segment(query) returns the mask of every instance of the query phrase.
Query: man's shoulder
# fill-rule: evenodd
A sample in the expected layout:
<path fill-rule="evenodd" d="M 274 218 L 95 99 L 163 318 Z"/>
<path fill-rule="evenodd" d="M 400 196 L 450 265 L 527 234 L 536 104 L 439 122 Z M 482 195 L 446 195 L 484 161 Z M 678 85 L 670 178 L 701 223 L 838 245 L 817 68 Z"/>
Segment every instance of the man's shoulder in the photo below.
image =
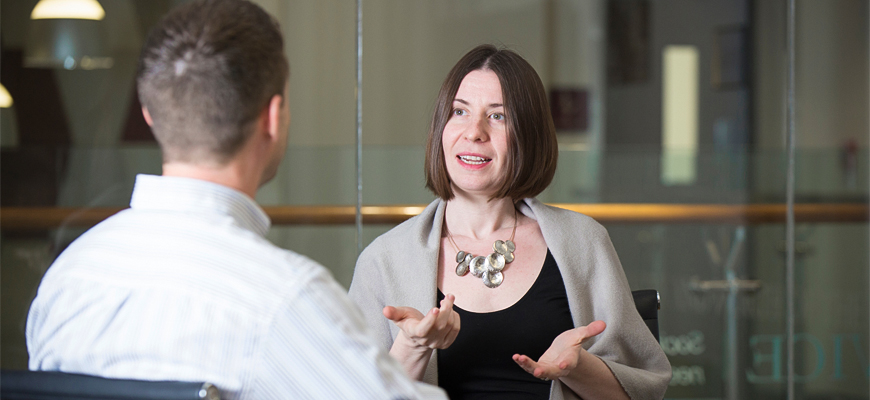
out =
<path fill-rule="evenodd" d="M 125 210 L 100 223 L 77 239 L 64 251 L 49 271 L 57 274 L 87 276 L 120 285 L 132 286 L 146 284 L 174 287 L 173 279 L 182 282 L 197 279 L 210 282 L 215 289 L 231 292 L 250 286 L 264 292 L 281 293 L 312 274 L 329 273 L 319 263 L 301 254 L 277 246 L 265 238 L 251 231 L 232 225 L 227 221 L 205 221 L 194 218 L 180 223 L 173 216 L 129 210 Z"/>

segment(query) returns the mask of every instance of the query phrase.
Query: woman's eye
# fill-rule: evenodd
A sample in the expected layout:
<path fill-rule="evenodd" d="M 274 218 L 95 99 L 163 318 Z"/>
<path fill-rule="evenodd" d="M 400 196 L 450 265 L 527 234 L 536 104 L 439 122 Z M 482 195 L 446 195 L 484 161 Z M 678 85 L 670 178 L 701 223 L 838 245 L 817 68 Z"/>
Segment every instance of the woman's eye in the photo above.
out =
<path fill-rule="evenodd" d="M 460 116 L 465 115 L 465 111 L 461 109 L 454 109 L 452 113 L 452 114 L 456 116 Z"/>
<path fill-rule="evenodd" d="M 504 114 L 500 113 L 495 113 L 490 115 L 490 118 L 500 121 L 504 120 L 505 117 Z"/>

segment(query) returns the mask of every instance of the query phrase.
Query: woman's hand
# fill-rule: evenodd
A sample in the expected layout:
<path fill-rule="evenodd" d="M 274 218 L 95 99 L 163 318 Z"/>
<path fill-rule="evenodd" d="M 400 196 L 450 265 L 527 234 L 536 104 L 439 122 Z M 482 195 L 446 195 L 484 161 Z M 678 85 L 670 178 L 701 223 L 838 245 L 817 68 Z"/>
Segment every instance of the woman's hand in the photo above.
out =
<path fill-rule="evenodd" d="M 559 379 L 566 376 L 577 367 L 580 359 L 585 350 L 581 345 L 586 339 L 597 335 L 604 331 L 606 324 L 602 321 L 594 321 L 588 325 L 566 331 L 556 337 L 551 345 L 537 362 L 525 355 L 515 354 L 512 359 L 527 372 L 540 379 L 547 380 Z"/>
<path fill-rule="evenodd" d="M 431 309 L 425 316 L 419 311 L 411 307 L 396 307 L 388 306 L 383 309 L 384 316 L 394 322 L 401 329 L 389 353 L 402 364 L 408 375 L 417 380 L 422 379 L 433 350 L 447 348 L 453 343 L 460 329 L 460 317 L 453 309 L 454 296 L 449 293 L 441 303 L 441 307 Z"/>
<path fill-rule="evenodd" d="M 401 329 L 401 333 L 409 343 L 418 348 L 423 347 L 430 349 L 443 349 L 449 347 L 453 342 L 460 331 L 460 317 L 453 309 L 453 304 L 456 297 L 449 293 L 441 303 L 441 307 L 431 309 L 425 316 L 419 311 L 411 307 L 396 307 L 388 306 L 383 309 L 384 316 L 392 321 Z"/>

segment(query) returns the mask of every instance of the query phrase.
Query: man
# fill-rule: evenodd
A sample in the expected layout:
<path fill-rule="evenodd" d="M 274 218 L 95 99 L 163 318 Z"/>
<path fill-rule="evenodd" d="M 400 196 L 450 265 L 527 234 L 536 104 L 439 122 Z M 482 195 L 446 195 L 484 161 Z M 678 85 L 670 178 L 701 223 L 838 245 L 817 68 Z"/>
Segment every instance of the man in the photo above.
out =
<path fill-rule="evenodd" d="M 210 381 L 228 398 L 445 398 L 440 389 L 412 382 L 371 336 L 358 310 L 351 304 L 343 290 L 322 266 L 296 253 L 277 248 L 264 238 L 271 221 L 253 200 L 258 187 L 273 177 L 285 150 L 290 116 L 287 95 L 288 65 L 279 28 L 272 18 L 257 6 L 242 0 L 202 0 L 188 3 L 170 12 L 151 32 L 142 50 L 137 79 L 144 115 L 163 151 L 163 176 L 138 175 L 129 208 L 101 223 L 70 245 L 46 273 L 31 308 L 26 327 L 30 369 L 83 373 L 115 378 L 154 380 Z"/>

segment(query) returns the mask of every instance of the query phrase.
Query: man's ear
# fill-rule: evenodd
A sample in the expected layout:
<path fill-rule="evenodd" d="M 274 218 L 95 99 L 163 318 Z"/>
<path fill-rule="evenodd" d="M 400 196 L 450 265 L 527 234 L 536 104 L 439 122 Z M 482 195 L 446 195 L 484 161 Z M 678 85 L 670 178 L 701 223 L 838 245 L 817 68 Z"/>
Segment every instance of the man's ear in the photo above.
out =
<path fill-rule="evenodd" d="M 150 126 L 153 126 L 153 122 L 149 112 L 143 105 L 142 109 L 142 113 L 146 123 Z"/>
<path fill-rule="evenodd" d="M 279 132 L 281 128 L 281 120 L 284 98 L 280 95 L 274 95 L 270 100 L 266 113 L 266 132 L 271 136 L 273 140 L 277 141 L 280 137 Z"/>

